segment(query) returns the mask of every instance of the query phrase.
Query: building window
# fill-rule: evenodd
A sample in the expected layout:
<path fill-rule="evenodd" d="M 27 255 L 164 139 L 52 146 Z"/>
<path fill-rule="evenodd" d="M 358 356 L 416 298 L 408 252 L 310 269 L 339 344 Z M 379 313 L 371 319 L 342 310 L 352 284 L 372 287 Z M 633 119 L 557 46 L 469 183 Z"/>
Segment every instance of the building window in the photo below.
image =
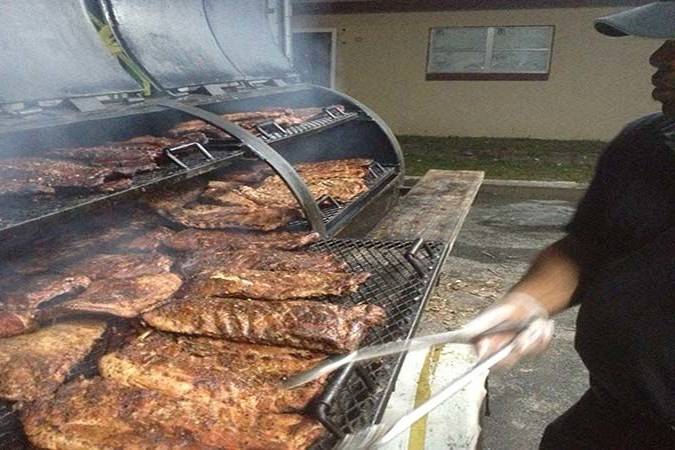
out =
<path fill-rule="evenodd" d="M 427 69 L 427 80 L 548 80 L 552 50 L 554 26 L 510 26 L 508 27 L 439 27 L 430 29 Z"/>

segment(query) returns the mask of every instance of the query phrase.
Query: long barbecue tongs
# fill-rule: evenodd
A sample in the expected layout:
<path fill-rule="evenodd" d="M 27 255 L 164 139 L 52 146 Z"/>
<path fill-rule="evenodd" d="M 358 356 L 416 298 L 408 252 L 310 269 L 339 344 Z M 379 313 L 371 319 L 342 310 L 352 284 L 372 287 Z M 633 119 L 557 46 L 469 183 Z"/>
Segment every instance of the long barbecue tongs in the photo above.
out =
<path fill-rule="evenodd" d="M 287 389 L 292 389 L 300 386 L 322 377 L 344 366 L 361 361 L 374 359 L 389 355 L 428 348 L 437 345 L 455 343 L 468 344 L 483 336 L 508 332 L 520 333 L 531 324 L 532 320 L 509 322 L 500 323 L 480 333 L 464 328 L 448 332 L 365 347 L 345 355 L 330 358 L 309 370 L 290 377 L 282 382 L 282 386 Z"/>
<path fill-rule="evenodd" d="M 397 436 L 414 425 L 419 420 L 428 414 L 472 382 L 485 376 L 490 369 L 508 356 L 515 349 L 517 336 L 515 336 L 498 350 L 478 362 L 469 369 L 446 385 L 439 391 L 415 409 L 400 417 L 378 423 L 344 436 L 333 449 L 336 450 L 368 450 L 380 448 L 390 442 Z"/>

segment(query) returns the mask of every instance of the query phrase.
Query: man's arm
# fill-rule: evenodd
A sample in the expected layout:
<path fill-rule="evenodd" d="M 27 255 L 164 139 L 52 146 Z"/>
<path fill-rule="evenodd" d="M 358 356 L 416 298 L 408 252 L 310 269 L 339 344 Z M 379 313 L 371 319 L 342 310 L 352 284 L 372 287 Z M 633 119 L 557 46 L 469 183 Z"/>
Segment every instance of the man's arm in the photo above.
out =
<path fill-rule="evenodd" d="M 539 254 L 525 275 L 509 292 L 504 299 L 506 302 L 511 295 L 526 294 L 534 299 L 551 315 L 557 314 L 569 307 L 574 293 L 579 283 L 581 256 L 584 250 L 583 245 L 573 235 L 568 235 L 545 249 Z"/>
<path fill-rule="evenodd" d="M 465 326 L 469 329 L 478 334 L 499 324 L 537 319 L 527 329 L 517 337 L 516 348 L 500 365 L 504 367 L 512 366 L 525 355 L 541 353 L 548 346 L 553 334 L 553 322 L 547 319 L 552 315 L 560 312 L 570 306 L 575 291 L 579 283 L 581 262 L 586 260 L 584 246 L 577 238 L 569 235 L 548 247 L 539 254 L 525 275 L 503 298 Z M 480 357 L 492 354 L 516 336 L 515 332 L 496 334 L 477 339 L 474 344 Z"/>

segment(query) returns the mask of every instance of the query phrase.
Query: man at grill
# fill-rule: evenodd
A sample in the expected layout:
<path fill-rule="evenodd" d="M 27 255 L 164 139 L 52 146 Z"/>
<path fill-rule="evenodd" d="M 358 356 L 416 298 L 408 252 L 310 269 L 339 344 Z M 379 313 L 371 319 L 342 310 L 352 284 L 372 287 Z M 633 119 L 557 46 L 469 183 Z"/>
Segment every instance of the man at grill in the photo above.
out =
<path fill-rule="evenodd" d="M 598 19 L 595 24 L 598 31 L 609 36 L 635 36 L 668 40 L 651 57 L 650 62 L 655 68 L 653 97 L 663 104 L 662 113 L 648 116 L 631 123 L 611 142 L 599 161 L 595 177 L 567 230 L 569 235 L 542 251 L 525 276 L 500 300 L 468 325 L 484 331 L 498 323 L 534 318 L 545 319 L 573 305 L 580 304 L 577 322 L 576 348 L 590 373 L 590 388 L 576 404 L 546 428 L 540 450 L 568 450 L 675 449 L 675 0 L 664 0 Z M 517 340 L 518 345 L 506 362 L 510 366 L 523 356 L 540 352 L 548 345 L 552 332 L 551 322 L 536 320 Z M 514 336 L 499 335 L 481 339 L 475 344 L 480 355 L 489 354 Z"/>

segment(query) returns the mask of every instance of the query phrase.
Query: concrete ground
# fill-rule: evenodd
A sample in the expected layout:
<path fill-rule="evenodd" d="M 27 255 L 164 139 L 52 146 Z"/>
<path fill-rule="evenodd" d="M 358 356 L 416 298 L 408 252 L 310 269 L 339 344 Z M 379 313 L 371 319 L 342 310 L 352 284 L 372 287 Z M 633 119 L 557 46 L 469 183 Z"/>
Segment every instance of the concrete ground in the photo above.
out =
<path fill-rule="evenodd" d="M 530 189 L 484 185 L 465 224 L 447 264 L 422 325 L 421 333 L 441 331 L 459 326 L 502 295 L 526 270 L 529 262 L 539 250 L 562 236 L 561 227 L 570 219 L 582 191 L 577 189 Z M 563 412 L 577 400 L 587 387 L 587 373 L 573 347 L 576 312 L 576 308 L 557 317 L 557 327 L 552 347 L 540 358 L 523 362 L 510 371 L 491 374 L 489 381 L 489 402 L 490 416 L 483 419 L 482 449 L 487 450 L 521 450 L 536 449 L 546 424 Z"/>

